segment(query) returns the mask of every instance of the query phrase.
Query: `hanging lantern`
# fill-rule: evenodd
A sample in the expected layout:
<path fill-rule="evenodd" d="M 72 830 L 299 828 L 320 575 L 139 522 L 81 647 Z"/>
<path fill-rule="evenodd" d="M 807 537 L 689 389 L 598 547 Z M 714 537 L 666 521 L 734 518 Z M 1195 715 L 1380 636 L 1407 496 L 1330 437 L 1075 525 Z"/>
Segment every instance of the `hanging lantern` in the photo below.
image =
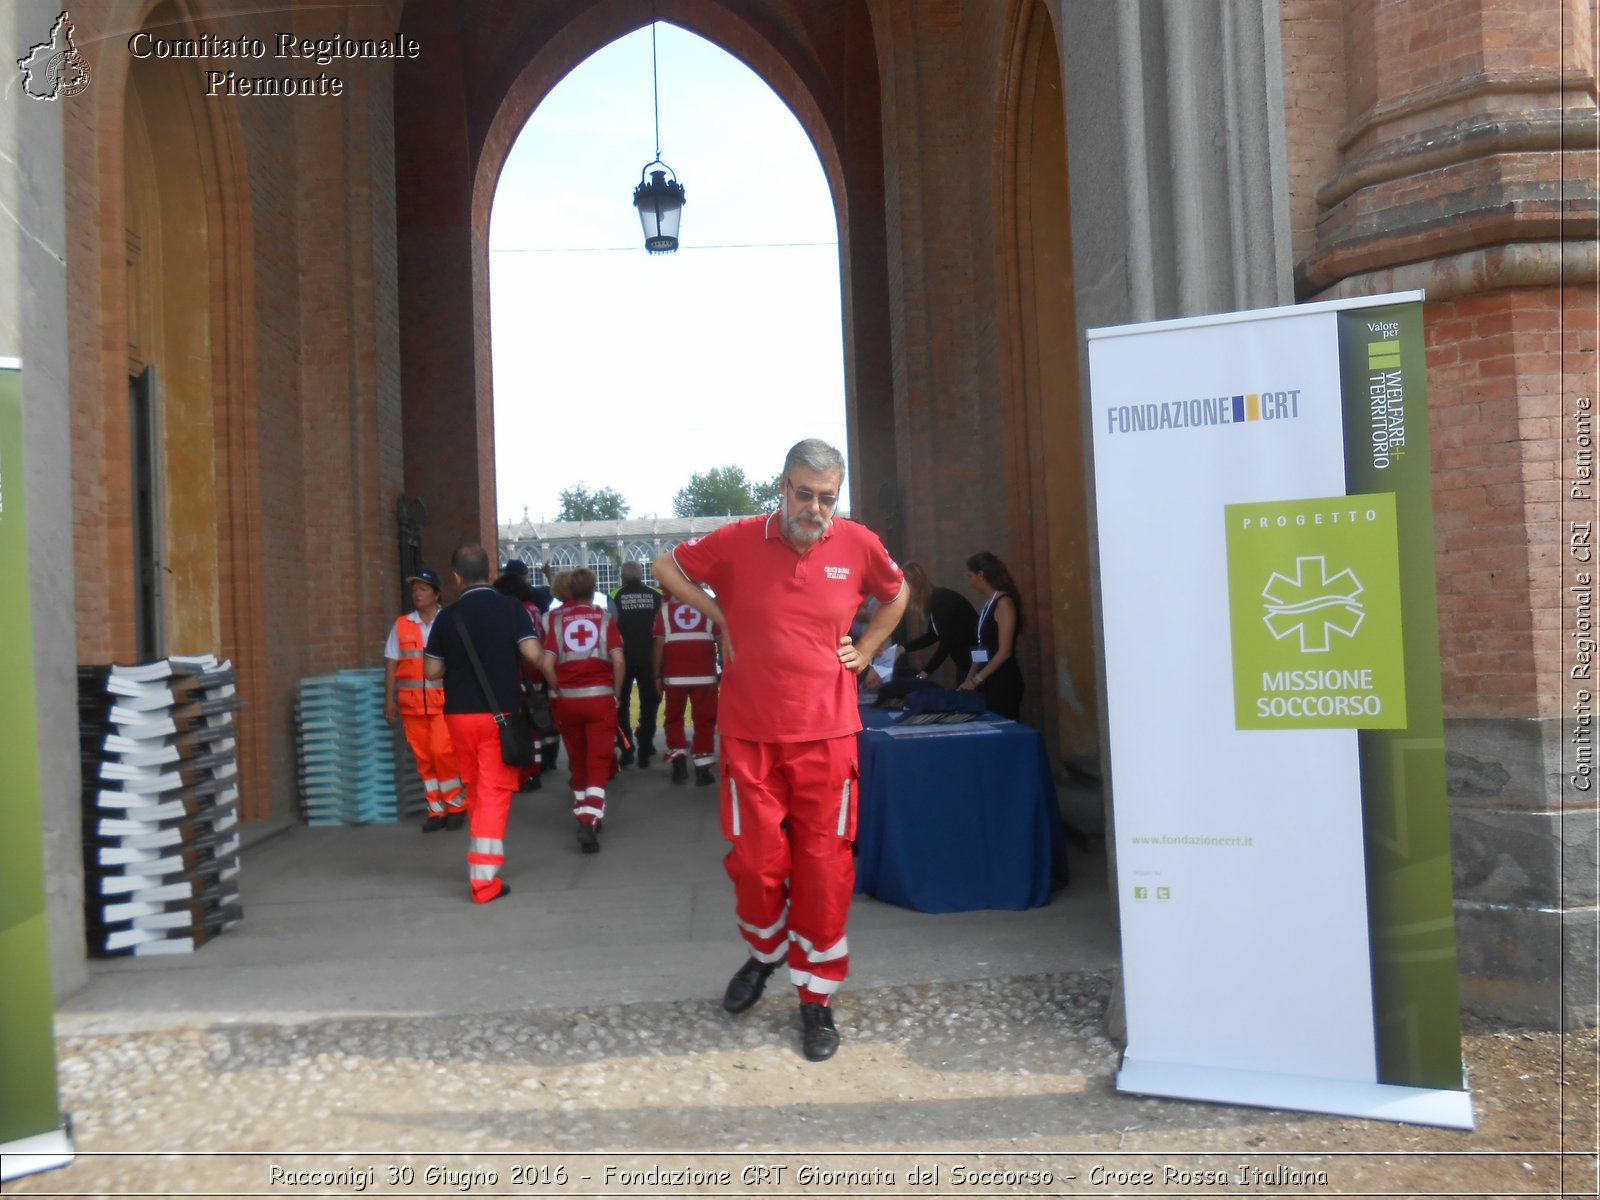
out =
<path fill-rule="evenodd" d="M 651 253 L 665 253 L 675 251 L 678 246 L 678 231 L 682 208 L 685 202 L 685 190 L 675 177 L 670 182 L 666 176 L 672 169 L 658 159 L 647 165 L 641 175 L 641 183 L 634 189 L 633 202 L 637 209 L 643 231 L 647 251 Z M 665 169 L 653 171 L 649 168 L 658 164 Z M 646 172 L 650 176 L 647 183 L 644 177 Z"/>
<path fill-rule="evenodd" d="M 655 128 L 656 157 L 643 168 L 639 185 L 634 189 L 633 200 L 641 222 L 647 251 L 652 254 L 674 252 L 678 247 L 678 234 L 681 211 L 685 201 L 685 190 L 675 177 L 668 181 L 672 169 L 660 159 L 659 91 L 656 46 L 656 25 L 652 3 L 651 39 L 652 43 L 652 81 Z"/>

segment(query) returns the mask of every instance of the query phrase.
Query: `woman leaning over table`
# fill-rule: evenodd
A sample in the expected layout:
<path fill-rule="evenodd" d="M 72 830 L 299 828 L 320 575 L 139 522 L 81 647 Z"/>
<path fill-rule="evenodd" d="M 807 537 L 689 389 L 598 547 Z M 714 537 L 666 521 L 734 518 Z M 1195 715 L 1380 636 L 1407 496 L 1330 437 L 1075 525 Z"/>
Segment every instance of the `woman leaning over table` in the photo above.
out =
<path fill-rule="evenodd" d="M 934 586 L 919 563 L 909 562 L 903 569 L 909 593 L 909 606 L 928 621 L 928 630 L 921 636 L 905 643 L 903 650 L 909 653 L 937 645 L 938 649 L 917 677 L 926 679 L 933 675 L 948 657 L 955 665 L 958 684 L 970 674 L 971 651 L 976 643 L 977 613 L 967 598 L 952 589 Z"/>
<path fill-rule="evenodd" d="M 986 551 L 972 555 L 967 561 L 970 583 L 984 600 L 977 624 L 977 634 L 970 671 L 960 688 L 980 690 L 990 711 L 1014 719 L 1019 717 L 1024 687 L 1024 681 L 1015 657 L 1015 645 L 1024 625 L 1019 589 L 1003 562 L 993 554 Z"/>

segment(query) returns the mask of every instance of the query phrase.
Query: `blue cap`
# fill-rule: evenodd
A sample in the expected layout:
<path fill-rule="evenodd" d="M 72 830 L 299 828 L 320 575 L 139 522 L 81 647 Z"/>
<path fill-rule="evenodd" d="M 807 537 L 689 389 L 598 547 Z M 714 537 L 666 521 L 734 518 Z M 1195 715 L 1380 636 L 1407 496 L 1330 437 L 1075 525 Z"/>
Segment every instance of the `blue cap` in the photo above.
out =
<path fill-rule="evenodd" d="M 526 578 L 530 575 L 528 564 L 522 558 L 514 558 L 506 561 L 502 569 L 503 573 L 516 574 Z"/>
<path fill-rule="evenodd" d="M 420 581 L 432 587 L 437 592 L 442 593 L 442 585 L 439 575 L 431 569 L 423 568 L 406 577 L 406 582 Z"/>

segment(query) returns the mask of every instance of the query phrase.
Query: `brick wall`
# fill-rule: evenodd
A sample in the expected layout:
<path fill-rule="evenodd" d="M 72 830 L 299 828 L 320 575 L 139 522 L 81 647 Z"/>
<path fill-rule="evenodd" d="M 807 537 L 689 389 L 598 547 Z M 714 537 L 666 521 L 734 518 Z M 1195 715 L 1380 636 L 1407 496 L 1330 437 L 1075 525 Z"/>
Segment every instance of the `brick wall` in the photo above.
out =
<path fill-rule="evenodd" d="M 1559 560 L 1566 543 L 1559 508 L 1563 493 L 1560 430 L 1564 402 L 1593 384 L 1594 310 L 1579 289 L 1529 288 L 1468 297 L 1426 305 L 1441 634 L 1446 712 L 1453 717 L 1558 716 L 1561 696 L 1551 682 L 1560 676 L 1563 651 Z"/>
<path fill-rule="evenodd" d="M 352 100 L 235 100 L 224 106 L 195 106 L 211 206 L 212 341 L 219 382 L 218 495 L 228 494 L 217 529 L 224 621 L 220 653 L 234 659 L 242 679 L 241 808 L 248 819 L 294 810 L 293 690 L 301 675 L 376 663 L 397 594 L 392 508 L 401 476 L 393 140 L 393 87 L 387 64 L 339 66 Z M 147 17 L 143 0 L 87 0 L 72 12 L 92 69 L 92 86 L 63 106 L 66 126 L 69 314 L 73 380 L 74 565 L 79 579 L 77 622 L 79 661 L 130 661 L 135 657 L 128 431 L 127 273 L 124 228 L 124 104 L 131 61 L 125 40 Z M 270 38 L 286 21 L 284 13 L 231 9 L 205 31 Z M 397 2 L 351 16 L 337 27 L 356 36 L 392 32 L 401 5 Z M 306 36 L 333 32 L 326 12 L 304 9 L 287 26 Z M 178 21 L 162 28 L 172 37 L 194 34 Z M 192 66 L 197 97 L 205 63 Z M 174 14 L 160 7 L 150 19 L 170 20 Z"/>
<path fill-rule="evenodd" d="M 1593 75 L 1585 88 L 1570 72 L 1592 64 L 1592 51 L 1580 51 L 1593 6 L 1585 0 L 1420 0 L 1403 4 L 1285 0 L 1282 16 L 1295 245 L 1302 298 L 1316 298 L 1327 285 L 1356 276 L 1356 292 L 1423 286 L 1431 297 L 1426 308 L 1446 712 L 1458 717 L 1551 717 L 1559 707 L 1550 683 L 1557 665 L 1555 557 L 1560 395 L 1592 352 L 1592 325 L 1552 271 L 1539 270 L 1536 243 L 1592 236 L 1592 217 L 1584 224 L 1585 189 L 1559 183 L 1573 165 L 1527 131 L 1558 127 L 1555 114 L 1593 109 Z M 1466 120 L 1482 127 L 1473 152 L 1432 158 Z M 1563 91 L 1556 81 L 1564 67 L 1580 86 Z M 1571 344 L 1563 365 L 1563 331 Z"/>
<path fill-rule="evenodd" d="M 1282 0 L 1281 30 L 1285 96 L 1287 161 L 1289 175 L 1293 256 L 1297 261 L 1307 256 L 1315 244 L 1317 215 L 1316 189 L 1335 174 L 1340 164 L 1336 138 L 1346 119 L 1344 32 L 1345 0 Z"/>
<path fill-rule="evenodd" d="M 1562 772 L 1564 667 L 1570 660 L 1571 615 L 1562 586 L 1568 533 L 1563 476 L 1571 467 L 1567 423 L 1577 395 L 1594 395 L 1596 335 L 1594 240 L 1596 192 L 1592 149 L 1561 149 L 1595 122 L 1593 3 L 1587 0 L 1356 0 L 1338 15 L 1310 0 L 1286 0 L 1284 18 L 1298 295 L 1305 299 L 1424 288 L 1440 633 L 1458 940 L 1466 1001 L 1478 1010 L 1546 1024 L 1594 1020 L 1593 978 L 1595 825 L 1592 799 L 1568 786 Z M 1330 40 L 1333 21 L 1342 22 L 1344 108 L 1337 123 L 1313 104 L 1334 94 L 1335 70 L 1324 93 L 1295 69 L 1291 55 Z"/>

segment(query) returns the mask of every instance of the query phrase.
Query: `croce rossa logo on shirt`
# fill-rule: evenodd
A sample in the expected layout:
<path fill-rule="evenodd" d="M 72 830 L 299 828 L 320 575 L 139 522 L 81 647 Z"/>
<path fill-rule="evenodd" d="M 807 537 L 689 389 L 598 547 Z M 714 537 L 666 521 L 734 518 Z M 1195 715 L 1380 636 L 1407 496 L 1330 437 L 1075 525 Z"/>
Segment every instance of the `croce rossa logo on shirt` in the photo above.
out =
<path fill-rule="evenodd" d="M 587 618 L 578 618 L 565 623 L 562 634 L 564 643 L 568 649 L 574 652 L 583 652 L 593 648 L 599 639 L 599 632 L 594 622 Z"/>

